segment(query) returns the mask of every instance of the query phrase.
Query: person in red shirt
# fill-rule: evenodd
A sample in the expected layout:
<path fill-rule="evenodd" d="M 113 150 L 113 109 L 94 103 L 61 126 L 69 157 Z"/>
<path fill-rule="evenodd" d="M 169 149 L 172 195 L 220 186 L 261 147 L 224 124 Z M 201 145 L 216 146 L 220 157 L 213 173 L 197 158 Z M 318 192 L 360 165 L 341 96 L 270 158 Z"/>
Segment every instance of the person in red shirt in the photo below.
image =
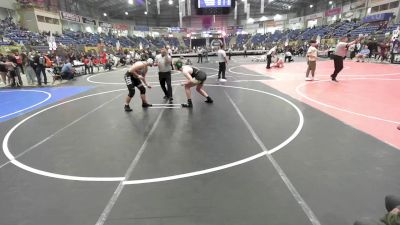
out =
<path fill-rule="evenodd" d="M 99 73 L 99 67 L 100 61 L 97 57 L 93 57 L 93 64 L 97 69 Z"/>
<path fill-rule="evenodd" d="M 89 57 L 85 55 L 84 58 L 83 62 L 85 66 L 85 75 L 86 75 L 88 71 L 90 73 L 88 74 L 93 74 L 93 63 L 90 55 Z"/>

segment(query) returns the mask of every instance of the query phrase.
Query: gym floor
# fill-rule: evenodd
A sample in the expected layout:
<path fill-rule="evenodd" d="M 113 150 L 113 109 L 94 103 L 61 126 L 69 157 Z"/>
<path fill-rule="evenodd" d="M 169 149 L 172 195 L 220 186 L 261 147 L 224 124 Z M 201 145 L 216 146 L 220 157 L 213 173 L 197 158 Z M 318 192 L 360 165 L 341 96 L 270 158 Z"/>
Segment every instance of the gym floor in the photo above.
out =
<path fill-rule="evenodd" d="M 338 83 L 328 82 L 333 68 L 333 61 L 318 61 L 317 66 L 317 82 L 304 82 L 306 64 L 303 59 L 297 59 L 283 68 L 266 70 L 264 62 L 252 62 L 253 57 L 244 58 L 238 56 L 229 61 L 226 83 L 218 83 L 216 77 L 218 65 L 212 57 L 210 63 L 194 64 L 209 75 L 205 89 L 215 101 L 212 105 L 204 103 L 204 99 L 195 92 L 193 96 L 194 109 L 185 109 L 176 105 L 166 106 L 161 89 L 157 85 L 157 68 L 150 69 L 147 77 L 154 87 L 146 92 L 150 103 L 159 104 L 152 108 L 142 109 L 137 93 L 131 104 L 134 112 L 124 113 L 123 106 L 127 90 L 123 80 L 125 68 L 84 77 L 58 88 L 6 89 L 0 90 L 0 133 L 3 151 L 0 156 L 0 225 L 248 225 L 340 225 L 351 224 L 360 217 L 380 218 L 384 213 L 384 195 L 398 194 L 400 189 L 399 179 L 400 133 L 396 128 L 400 121 L 400 71 L 398 66 L 346 61 Z M 185 77 L 174 72 L 174 104 L 187 102 L 180 83 Z"/>

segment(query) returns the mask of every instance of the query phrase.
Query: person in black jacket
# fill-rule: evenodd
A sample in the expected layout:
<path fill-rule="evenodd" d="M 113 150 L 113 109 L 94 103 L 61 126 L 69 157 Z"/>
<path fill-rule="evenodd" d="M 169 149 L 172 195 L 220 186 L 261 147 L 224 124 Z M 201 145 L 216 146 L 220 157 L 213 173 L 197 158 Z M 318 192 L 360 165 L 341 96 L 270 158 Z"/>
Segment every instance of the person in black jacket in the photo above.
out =
<path fill-rule="evenodd" d="M 34 63 L 36 67 L 36 74 L 38 85 L 40 86 L 42 85 L 41 74 L 43 72 L 44 84 L 47 85 L 47 78 L 45 68 L 46 63 L 45 60 L 44 56 L 40 53 L 38 52 L 36 56 L 34 58 Z"/>

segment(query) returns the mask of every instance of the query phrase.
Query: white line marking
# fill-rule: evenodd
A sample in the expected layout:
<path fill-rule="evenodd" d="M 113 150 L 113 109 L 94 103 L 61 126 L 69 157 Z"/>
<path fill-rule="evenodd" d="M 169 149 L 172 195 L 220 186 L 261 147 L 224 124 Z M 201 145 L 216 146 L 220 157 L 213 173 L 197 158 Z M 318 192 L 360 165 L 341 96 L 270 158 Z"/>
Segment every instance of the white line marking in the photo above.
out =
<path fill-rule="evenodd" d="M 124 181 L 130 177 L 134 169 L 138 163 L 146 148 L 148 144 L 150 138 L 155 131 L 158 125 L 165 110 L 162 110 L 159 114 L 151 129 L 135 157 L 129 166 L 124 176 L 124 180 L 120 182 L 117 188 L 114 192 L 111 198 L 96 223 L 96 225 L 103 225 L 107 219 L 111 211 L 119 197 L 124 187 L 123 182 Z"/>
<path fill-rule="evenodd" d="M 305 86 L 308 85 L 315 83 L 328 82 L 330 82 L 330 80 L 319 80 L 321 81 L 307 82 L 301 84 L 296 87 L 296 91 L 300 96 L 305 98 L 308 99 L 308 100 L 326 107 L 334 109 L 340 111 L 356 115 L 364 117 L 371 119 L 382 121 L 390 123 L 399 124 L 400 122 L 400 121 L 396 121 L 390 120 L 385 119 L 360 113 L 348 110 L 334 106 L 321 102 L 310 97 L 303 93 L 300 89 Z M 344 80 L 378 80 L 391 81 L 395 80 L 400 81 L 400 79 L 392 79 L 386 78 L 388 79 L 382 78 L 353 78 Z"/>
<path fill-rule="evenodd" d="M 23 164 L 15 159 L 15 158 L 10 151 L 8 144 L 11 134 L 20 126 L 28 120 L 41 113 L 56 107 L 72 102 L 82 99 L 94 96 L 110 93 L 121 91 L 126 91 L 125 87 L 124 89 L 120 89 L 92 94 L 65 101 L 41 110 L 29 116 L 18 123 L 8 131 L 4 138 L 2 143 L 3 151 L 6 156 L 10 161 L 12 163 L 16 166 L 29 172 L 44 176 L 58 179 L 62 179 L 78 181 L 119 181 L 123 180 L 123 177 L 86 177 L 72 176 L 60 174 L 52 173 L 36 169 Z"/>
<path fill-rule="evenodd" d="M 181 104 L 170 104 L 167 103 L 163 104 L 151 104 L 154 106 L 181 106 Z"/>
<path fill-rule="evenodd" d="M 174 180 L 196 176 L 215 172 L 237 166 L 254 160 L 264 156 L 267 152 L 262 152 L 257 154 L 238 161 L 219 166 L 203 170 L 181 174 L 163 177 L 154 178 L 137 180 L 124 181 L 123 183 L 124 185 L 139 184 L 153 183 L 158 182 L 162 182 Z M 269 150 L 269 154 L 272 154 L 277 151 L 281 149 L 287 145 L 296 138 L 301 131 L 304 124 L 304 117 L 300 109 L 293 103 L 287 99 L 277 95 L 267 92 L 259 90 L 241 87 L 234 86 L 214 85 L 209 84 L 205 86 L 221 87 L 225 87 L 237 89 L 247 90 L 260 93 L 269 95 L 277 98 L 287 103 L 296 110 L 299 117 L 299 121 L 298 126 L 291 136 L 290 135 L 287 139 L 277 146 Z"/>
<path fill-rule="evenodd" d="M 230 72 L 236 74 L 247 76 L 263 77 L 270 76 L 266 74 L 265 75 L 257 74 L 250 74 L 246 73 L 238 72 L 233 71 L 233 69 L 241 67 L 244 68 L 240 65 L 238 66 L 232 67 L 227 70 Z"/>
<path fill-rule="evenodd" d="M 154 107 L 150 107 L 147 109 L 174 109 L 181 108 L 183 107 L 175 106 L 156 106 Z"/>
<path fill-rule="evenodd" d="M 72 122 L 63 127 L 50 135 L 39 142 L 33 145 L 19 154 L 14 157 L 14 159 L 17 159 L 28 152 L 29 152 L 52 138 L 61 132 L 69 127 L 70 127 L 89 115 L 90 114 L 98 110 L 108 104 L 122 95 L 123 94 L 120 94 L 110 100 L 102 104 L 90 111 L 81 116 Z M 0 169 L 9 163 L 11 161 L 8 161 L 2 165 L 0 165 Z"/>
<path fill-rule="evenodd" d="M 315 215 L 314 213 L 302 197 L 289 179 L 283 170 L 271 154 L 252 127 L 233 100 L 228 94 L 226 91 L 224 91 L 229 100 L 232 104 L 235 109 L 235 110 L 239 116 L 245 124 L 249 131 L 252 135 L 254 139 L 258 144 L 269 160 L 273 165 L 275 169 L 288 188 L 292 195 L 296 200 L 303 210 L 313 225 L 319 225 L 321 224 L 318 219 Z"/>
<path fill-rule="evenodd" d="M 265 76 L 276 77 L 287 75 L 299 74 L 303 75 L 305 74 L 305 70 L 301 72 L 295 73 L 297 72 L 291 72 L 289 73 L 284 70 L 276 71 L 266 71 L 267 74 L 263 75 L 257 74 L 254 73 L 254 74 L 245 73 L 233 71 L 233 69 L 241 67 L 245 69 L 248 69 L 242 66 L 244 65 L 240 65 L 238 66 L 232 67 L 228 69 L 229 72 L 240 75 L 244 76 L 265 77 Z M 347 74 L 340 75 L 343 77 L 374 77 L 379 76 L 377 77 L 384 76 L 395 76 L 400 75 L 400 72 L 396 73 L 378 74 L 351 74 L 345 75 Z M 321 74 L 318 76 L 330 76 L 330 74 Z"/>
<path fill-rule="evenodd" d="M 0 91 L 0 93 L 7 92 L 32 92 L 43 93 L 47 95 L 47 98 L 40 102 L 23 109 L 10 113 L 9 114 L 0 116 L 0 119 L 16 114 L 22 112 L 37 106 L 49 100 L 52 96 L 49 92 L 42 91 L 36 90 L 14 90 L 10 91 Z"/>
<path fill-rule="evenodd" d="M 39 114 L 51 109 L 68 103 L 87 98 L 100 95 L 121 91 L 127 91 L 124 87 L 123 89 L 119 89 L 108 91 L 87 95 L 59 103 L 39 111 L 22 120 L 9 130 L 5 136 L 2 145 L 4 153 L 11 162 L 22 169 L 44 176 L 60 179 L 79 181 L 122 181 L 124 177 L 80 177 L 51 173 L 33 168 L 23 164 L 15 159 L 8 147 L 9 138 L 17 128 L 30 119 Z M 210 173 L 225 169 L 246 163 L 261 157 L 266 153 L 263 152 L 235 162 L 212 168 L 194 172 L 165 177 L 140 180 L 123 181 L 123 184 L 134 184 L 158 182 L 173 180 L 189 177 Z M 295 104 L 283 97 L 267 92 L 259 90 L 235 86 L 231 86 L 207 84 L 204 86 L 223 87 L 246 90 L 269 95 L 277 98 L 291 105 L 296 111 L 299 117 L 299 124 L 293 134 L 280 144 L 270 150 L 271 154 L 281 149 L 297 137 L 301 130 L 304 124 L 304 117 L 300 109 Z"/>
<path fill-rule="evenodd" d="M 124 82 L 109 82 L 95 81 L 91 79 L 100 75 L 104 75 L 106 73 L 99 73 L 101 74 L 96 74 L 88 77 L 86 78 L 87 82 L 94 83 L 94 84 L 111 85 L 126 85 L 126 83 Z M 185 80 L 175 80 L 171 81 L 172 83 L 177 82 L 187 81 L 187 79 L 183 79 Z M 207 78 L 209 78 L 217 76 L 219 74 L 214 74 L 207 76 Z M 147 82 L 150 84 L 158 84 L 160 83 L 155 81 L 153 82 Z M 212 69 L 214 68 L 210 68 L 208 69 Z"/>

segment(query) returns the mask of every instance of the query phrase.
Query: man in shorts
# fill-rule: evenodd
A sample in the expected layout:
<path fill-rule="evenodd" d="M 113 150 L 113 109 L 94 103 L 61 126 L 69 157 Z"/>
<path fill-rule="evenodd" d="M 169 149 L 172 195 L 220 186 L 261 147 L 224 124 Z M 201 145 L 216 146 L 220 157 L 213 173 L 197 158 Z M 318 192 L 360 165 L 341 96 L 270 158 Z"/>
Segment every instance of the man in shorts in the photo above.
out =
<path fill-rule="evenodd" d="M 148 66 L 153 66 L 153 59 L 150 58 L 146 61 L 139 61 L 133 64 L 131 68 L 128 70 L 124 76 L 125 81 L 129 92 L 127 98 L 126 96 L 126 100 L 124 108 L 126 112 L 128 112 L 132 111 L 132 110 L 129 105 L 129 104 L 135 93 L 135 86 L 140 92 L 140 93 L 142 101 L 142 107 L 145 108 L 153 106 L 147 102 L 145 93 L 146 93 L 145 85 L 147 88 L 151 88 L 151 86 L 147 84 L 145 77 L 147 73 L 148 69 Z"/>
<path fill-rule="evenodd" d="M 175 64 L 175 69 L 181 71 L 183 74 L 187 79 L 187 81 L 183 84 L 187 98 L 187 104 L 182 104 L 182 107 L 188 108 L 192 108 L 193 106 L 191 98 L 191 88 L 195 86 L 196 86 L 196 91 L 206 98 L 206 103 L 213 103 L 213 101 L 206 92 L 203 88 L 203 85 L 207 78 L 207 74 L 203 71 L 199 70 L 198 68 L 187 65 L 183 65 L 182 61 L 177 61 Z"/>

